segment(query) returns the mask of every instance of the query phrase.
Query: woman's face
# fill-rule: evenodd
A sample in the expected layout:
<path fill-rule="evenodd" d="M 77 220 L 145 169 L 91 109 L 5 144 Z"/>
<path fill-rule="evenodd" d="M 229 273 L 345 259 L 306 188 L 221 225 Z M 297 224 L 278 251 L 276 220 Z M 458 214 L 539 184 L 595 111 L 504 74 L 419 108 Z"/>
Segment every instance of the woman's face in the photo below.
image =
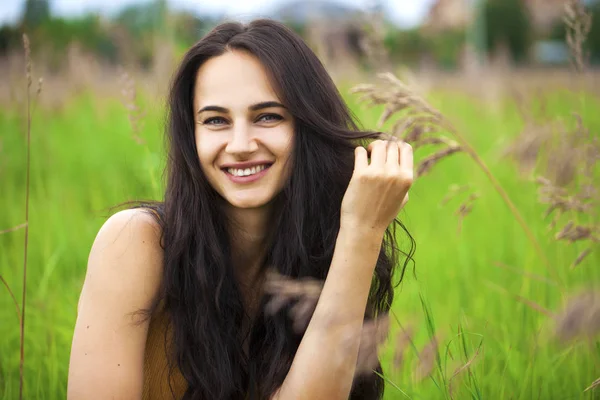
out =
<path fill-rule="evenodd" d="M 289 174 L 289 162 L 293 146 L 294 124 L 293 118 L 278 98 L 261 63 L 251 54 L 241 51 L 231 51 L 207 61 L 198 69 L 194 97 L 194 109 L 196 122 L 195 139 L 200 164 L 210 183 L 218 193 L 234 207 L 243 208 L 257 208 L 268 204 L 282 189 Z"/>

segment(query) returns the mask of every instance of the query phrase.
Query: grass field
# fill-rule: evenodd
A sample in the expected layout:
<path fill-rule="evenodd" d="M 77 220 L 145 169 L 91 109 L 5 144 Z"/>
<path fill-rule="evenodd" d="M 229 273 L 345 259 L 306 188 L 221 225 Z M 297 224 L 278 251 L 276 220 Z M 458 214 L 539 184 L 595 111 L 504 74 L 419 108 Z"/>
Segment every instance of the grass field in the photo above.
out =
<path fill-rule="evenodd" d="M 559 310 L 569 293 L 600 284 L 600 251 L 596 251 L 573 270 L 568 267 L 585 246 L 555 241 L 542 217 L 545 207 L 537 201 L 536 185 L 520 176 L 516 165 L 502 157 L 503 150 L 525 126 L 514 102 L 509 99 L 493 106 L 458 91 L 433 91 L 432 101 L 467 136 L 519 209 L 560 278 L 561 284 L 530 278 L 531 273 L 550 279 L 547 269 L 511 213 L 487 179 L 467 156 L 461 153 L 442 161 L 430 174 L 416 181 L 402 219 L 417 241 L 416 278 L 410 273 L 397 291 L 393 311 L 405 327 L 414 326 L 414 343 L 405 350 L 403 367 L 394 371 L 391 366 L 395 344 L 387 346 L 382 358 L 390 383 L 386 390 L 386 399 L 589 399 L 600 398 L 600 389 L 584 391 L 600 374 L 600 343 L 597 339 L 560 345 L 554 338 L 554 320 L 525 302 L 529 300 L 548 310 Z M 139 134 L 146 143 L 140 145 L 134 140 L 126 109 L 117 96 L 107 98 L 84 92 L 70 99 L 64 106 L 55 109 L 36 107 L 32 115 L 31 142 L 31 169 L 25 355 L 25 399 L 65 399 L 69 354 L 79 292 L 85 272 L 87 256 L 95 234 L 110 213 L 108 208 L 124 201 L 138 199 L 157 199 L 161 198 L 163 157 L 162 140 L 163 115 L 161 102 L 143 96 L 144 123 Z M 26 119 L 24 106 L 11 105 L 0 110 L 0 231 L 20 224 L 25 220 Z M 2 286 L 0 290 L 0 398 L 5 400 L 19 398 L 19 320 L 9 292 Z M 545 94 L 545 113 L 573 125 L 571 112 L 579 112 L 593 135 L 600 133 L 600 99 L 559 89 Z M 0 272 L 17 298 L 21 300 L 24 236 L 23 229 L 0 235 Z M 456 199 L 441 207 L 440 203 L 451 184 L 471 184 L 481 195 L 458 233 L 455 212 L 461 201 Z M 417 355 L 435 333 L 439 344 L 432 375 L 421 380 L 416 379 Z M 360 108 L 350 94 L 346 97 L 365 127 L 373 127 L 379 111 Z M 457 368 L 473 359 L 471 363 L 450 380 Z M 497 268 L 497 261 L 515 270 Z M 394 319 L 392 339 L 399 329 Z M 421 353 L 423 360 L 432 355 Z"/>

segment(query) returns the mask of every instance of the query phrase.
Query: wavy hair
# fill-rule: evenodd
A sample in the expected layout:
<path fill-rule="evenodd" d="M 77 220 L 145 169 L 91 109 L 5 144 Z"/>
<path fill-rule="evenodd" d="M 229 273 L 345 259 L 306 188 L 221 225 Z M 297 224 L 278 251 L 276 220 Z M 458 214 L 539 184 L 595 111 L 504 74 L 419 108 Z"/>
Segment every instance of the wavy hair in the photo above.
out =
<path fill-rule="evenodd" d="M 245 339 L 239 337 L 243 319 L 248 317 L 233 269 L 227 219 L 218 203 L 223 200 L 211 186 L 201 168 L 196 150 L 193 101 L 196 72 L 205 61 L 229 51 L 246 51 L 256 57 L 264 66 L 279 97 L 294 118 L 295 130 L 291 174 L 282 191 L 277 196 L 263 272 L 270 266 L 281 274 L 295 278 L 308 277 L 324 280 L 330 267 L 340 223 L 341 202 L 353 172 L 355 147 L 366 140 L 378 138 L 380 134 L 360 130 L 323 65 L 300 37 L 278 22 L 261 19 L 245 25 L 230 22 L 219 25 L 188 50 L 174 76 L 169 98 L 166 137 L 168 144 L 167 183 L 164 202 L 151 205 L 158 213 L 164 251 L 164 273 L 160 295 L 150 313 L 162 302 L 170 317 L 173 351 L 172 367 L 178 368 L 189 385 L 183 399 L 268 399 L 282 383 L 289 369 L 302 337 L 294 331 L 285 313 L 270 315 L 263 313 L 267 298 L 261 299 L 261 307 Z M 372 318 L 388 312 L 393 299 L 393 274 L 399 265 L 399 255 L 405 255 L 398 284 L 414 252 L 415 242 L 398 219 L 387 230 L 376 266 L 365 318 Z M 355 378 L 350 399 L 381 399 L 385 383 L 376 373 Z M 396 227 L 403 228 L 410 241 L 410 250 L 404 253 L 396 245 Z M 242 348 L 246 339 L 249 350 L 247 356 Z"/>

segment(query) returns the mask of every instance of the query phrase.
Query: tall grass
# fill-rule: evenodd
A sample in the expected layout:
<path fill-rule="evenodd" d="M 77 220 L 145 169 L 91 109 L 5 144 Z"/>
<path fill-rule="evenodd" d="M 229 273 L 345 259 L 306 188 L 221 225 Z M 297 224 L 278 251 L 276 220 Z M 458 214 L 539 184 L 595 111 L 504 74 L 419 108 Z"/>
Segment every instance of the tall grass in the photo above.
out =
<path fill-rule="evenodd" d="M 588 244 L 557 241 L 543 216 L 548 206 L 538 201 L 537 185 L 522 176 L 520 166 L 505 156 L 507 147 L 522 142 L 520 134 L 529 126 L 523 105 L 508 95 L 489 105 L 460 85 L 451 90 L 434 90 L 429 99 L 434 108 L 454 122 L 451 130 L 461 133 L 459 146 L 469 143 L 471 159 L 458 155 L 434 159 L 435 168 L 420 176 L 411 191 L 411 200 L 400 216 L 417 241 L 417 278 L 407 275 L 392 306 L 390 339 L 382 352 L 388 399 L 481 399 L 485 398 L 542 399 L 596 398 L 600 364 L 600 345 L 596 332 L 578 340 L 561 341 L 563 307 L 572 293 L 583 288 L 597 290 L 600 282 L 599 251 L 592 251 L 574 268 L 570 268 Z M 21 375 L 25 378 L 23 398 L 65 399 L 69 352 L 78 301 L 90 246 L 110 207 L 128 200 L 161 199 L 164 152 L 162 146 L 163 102 L 135 87 L 132 77 L 122 74 L 123 92 L 108 97 L 91 90 L 81 90 L 59 106 L 31 108 L 31 115 L 24 115 L 22 104 L 9 104 L 0 111 L 0 178 L 2 185 L 0 224 L 0 272 L 3 284 L 0 300 L 0 399 L 13 399 L 19 396 Z M 575 110 L 594 141 L 600 133 L 600 99 L 594 94 L 561 87 L 552 90 L 527 92 L 529 110 L 535 115 L 536 104 L 543 104 L 542 118 L 575 123 L 571 115 Z M 374 127 L 384 107 L 365 108 L 344 84 L 340 86 L 350 105 L 364 126 Z M 589 310 L 599 310 L 598 296 L 581 303 Z M 425 146 L 415 149 L 420 162 L 431 156 Z M 540 148 L 540 158 L 554 156 L 549 147 Z M 599 314 L 587 313 L 586 318 L 597 324 Z M 510 198 L 511 208 L 499 193 L 498 186 Z M 22 310 L 14 293 L 23 293 Z M 373 326 L 369 334 L 379 336 L 378 327 Z M 465 193 L 456 187 L 477 188 Z M 25 251 L 27 276 L 22 266 Z M 476 168 L 473 159 L 486 168 Z"/>

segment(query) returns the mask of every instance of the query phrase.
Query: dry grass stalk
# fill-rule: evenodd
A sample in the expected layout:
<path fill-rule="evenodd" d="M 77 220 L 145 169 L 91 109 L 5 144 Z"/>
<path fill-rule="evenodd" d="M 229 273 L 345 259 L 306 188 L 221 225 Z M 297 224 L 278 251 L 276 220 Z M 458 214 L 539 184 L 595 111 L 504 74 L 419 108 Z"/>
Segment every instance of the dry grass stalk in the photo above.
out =
<path fill-rule="evenodd" d="M 459 207 L 455 212 L 455 214 L 458 218 L 457 233 L 460 234 L 462 227 L 463 222 L 465 217 L 471 212 L 474 206 L 475 201 L 480 197 L 478 193 L 471 193 L 465 201 L 461 203 Z"/>
<path fill-rule="evenodd" d="M 358 355 L 355 375 L 371 374 L 379 363 L 379 350 L 388 337 L 390 322 L 388 314 L 383 316 L 370 320 L 364 322 L 361 337 L 360 345 Z"/>
<path fill-rule="evenodd" d="M 459 184 L 453 184 L 449 186 L 448 190 L 445 195 L 440 202 L 440 207 L 444 206 L 451 200 L 460 194 L 471 191 L 473 187 L 469 184 L 457 185 Z"/>
<path fill-rule="evenodd" d="M 271 299 L 266 303 L 264 311 L 266 315 L 274 315 L 291 304 L 287 314 L 292 321 L 294 332 L 301 333 L 305 331 L 313 314 L 323 287 L 323 282 L 313 278 L 307 278 L 295 279 L 284 276 L 275 271 L 269 270 L 264 287 L 265 293 L 271 295 Z M 379 362 L 379 349 L 388 337 L 390 323 L 388 314 L 372 319 L 364 320 L 356 368 L 356 375 L 371 373 Z"/>
<path fill-rule="evenodd" d="M 143 125 L 143 119 L 145 115 L 139 103 L 135 81 L 127 72 L 123 70 L 120 75 L 120 79 L 122 86 L 121 92 L 123 100 L 123 103 L 128 113 L 128 117 L 132 130 L 132 136 L 136 143 L 140 145 L 145 144 L 144 139 L 140 136 Z"/>
<path fill-rule="evenodd" d="M 571 265 L 570 269 L 573 269 L 579 265 L 592 251 L 592 249 L 591 248 L 587 248 L 581 252 Z"/>
<path fill-rule="evenodd" d="M 552 217 L 548 227 L 552 231 L 562 218 L 568 219 L 555 234 L 553 238 L 571 243 L 578 241 L 584 241 L 590 244 L 571 264 L 571 268 L 577 267 L 592 251 L 594 246 L 600 243 L 600 217 L 597 210 L 600 209 L 600 192 L 595 176 L 598 163 L 600 159 L 600 141 L 595 137 L 591 138 L 589 130 L 585 128 L 579 115 L 575 115 L 577 125 L 574 130 L 565 134 L 571 140 L 568 146 L 558 146 L 555 151 L 550 152 L 549 158 L 557 160 L 556 153 L 561 151 L 567 154 L 573 173 L 568 182 L 558 179 L 550 179 L 540 176 L 535 180 L 538 185 L 538 196 L 540 203 L 548 205 L 544 217 Z"/>
<path fill-rule="evenodd" d="M 591 13 L 587 11 L 585 6 L 581 0 L 566 0 L 564 7 L 564 15 L 563 20 L 567 29 L 566 36 L 566 40 L 571 53 L 572 62 L 577 72 L 584 72 L 590 54 L 584 50 L 584 44 L 590 31 L 592 22 L 592 17 Z"/>
<path fill-rule="evenodd" d="M 372 84 L 362 84 L 354 87 L 350 92 L 360 94 L 359 102 L 363 102 L 370 106 L 384 105 L 385 109 L 380 119 L 380 125 L 386 124 L 393 116 L 399 118 L 394 124 L 390 134 L 411 144 L 416 151 L 423 144 L 437 143 L 445 147 L 426 157 L 417 164 L 416 171 L 417 176 L 421 176 L 429 171 L 443 159 L 453 154 L 461 152 L 467 153 L 488 178 L 524 231 L 535 250 L 557 282 L 561 282 L 533 233 L 506 191 L 492 173 L 483 160 L 462 134 L 436 109 L 390 72 L 377 75 L 383 80 L 385 87 L 380 88 Z M 449 137 L 441 132 L 448 132 Z"/>
<path fill-rule="evenodd" d="M 524 297 L 519 295 L 514 295 L 504 288 L 492 282 L 488 281 L 487 280 L 486 284 L 493 289 L 503 294 L 513 298 L 515 300 L 527 306 L 533 310 L 542 314 L 553 319 L 556 315 L 551 311 L 535 302 Z"/>
<path fill-rule="evenodd" d="M 294 330 L 299 333 L 305 331 L 316 307 L 324 282 L 311 278 L 294 279 L 281 275 L 274 271 L 269 271 L 264 287 L 265 293 L 270 294 L 271 298 L 265 307 L 265 314 L 270 315 L 276 315 L 280 310 L 293 303 L 288 312 L 293 324 Z"/>
<path fill-rule="evenodd" d="M 481 347 L 478 347 L 475 354 L 463 365 L 456 369 L 451 377 L 450 377 L 449 381 L 451 381 L 457 376 L 464 371 L 470 368 L 471 366 L 479 355 L 480 353 Z"/>
<path fill-rule="evenodd" d="M 393 362 L 393 366 L 396 370 L 400 369 L 404 361 L 404 353 L 406 349 L 412 342 L 413 330 L 413 326 L 409 326 L 406 328 L 401 327 L 401 331 L 398 334 L 396 338 L 395 344 L 395 348 Z"/>
<path fill-rule="evenodd" d="M 0 280 L 4 285 L 8 291 L 12 299 L 16 309 L 17 313 L 17 317 L 19 321 L 19 325 L 20 325 L 21 319 L 21 312 L 19 304 L 15 296 L 10 287 L 2 275 L 0 275 Z"/>
<path fill-rule="evenodd" d="M 27 141 L 26 164 L 26 188 L 25 211 L 25 217 L 24 254 L 23 275 L 22 298 L 20 324 L 20 362 L 19 399 L 23 399 L 24 377 L 24 367 L 25 357 L 24 353 L 25 333 L 25 320 L 27 281 L 27 262 L 28 248 L 29 226 L 29 211 L 30 189 L 30 174 L 31 134 L 31 96 L 30 91 L 32 83 L 32 73 L 31 52 L 29 39 L 27 35 L 23 33 L 23 43 L 25 56 L 26 90 L 27 126 Z"/>
<path fill-rule="evenodd" d="M 552 123 L 545 122 L 541 123 L 533 120 L 526 112 L 520 111 L 525 120 L 525 126 L 521 132 L 517 137 L 504 151 L 504 156 L 509 157 L 516 162 L 521 174 L 528 176 L 534 171 L 537 165 L 539 155 L 546 153 L 556 128 Z"/>
<path fill-rule="evenodd" d="M 554 286 L 557 286 L 556 282 L 554 282 L 540 275 L 535 274 L 528 272 L 515 268 L 508 266 L 500 262 L 494 262 L 494 265 L 499 268 L 510 271 L 515 272 L 526 277 L 540 282 Z"/>
<path fill-rule="evenodd" d="M 447 147 L 437 152 L 426 157 L 418 164 L 416 172 L 416 176 L 420 177 L 431 171 L 434 165 L 438 163 L 441 160 L 455 153 L 462 151 L 461 146 L 455 146 L 453 147 Z"/>
<path fill-rule="evenodd" d="M 594 389 L 599 386 L 600 386 L 600 378 L 598 378 L 589 386 L 583 391 L 586 392 Z"/>
<path fill-rule="evenodd" d="M 451 399 L 453 399 L 457 389 L 462 381 L 460 377 L 463 372 L 470 369 L 470 368 L 480 354 L 481 344 L 477 349 L 474 355 L 463 365 L 459 366 L 455 369 L 453 374 L 448 380 L 447 387 L 448 385 L 448 392 Z"/>
<path fill-rule="evenodd" d="M 3 230 L 0 231 L 0 235 L 3 234 L 5 234 L 11 232 L 16 231 L 25 227 L 26 227 L 27 223 L 23 223 L 14 227 Z"/>
<path fill-rule="evenodd" d="M 568 299 L 565 308 L 555 317 L 555 335 L 561 342 L 565 343 L 578 338 L 584 338 L 590 340 L 600 334 L 600 292 L 592 290 L 588 290 L 578 294 Z"/>
<path fill-rule="evenodd" d="M 427 344 L 423 348 L 418 355 L 418 363 L 415 369 L 415 379 L 419 382 L 430 376 L 433 372 L 435 367 L 438 354 L 438 340 L 437 336 L 433 336 Z"/>
<path fill-rule="evenodd" d="M 600 192 L 597 179 L 597 167 L 600 160 L 600 139 L 590 132 L 579 114 L 574 113 L 575 127 L 569 130 L 561 120 L 555 121 L 548 115 L 544 115 L 544 122 L 535 122 L 529 111 L 521 110 L 526 122 L 526 128 L 506 152 L 518 162 L 522 170 L 529 172 L 535 170 L 538 176 L 534 179 L 538 186 L 538 199 L 540 203 L 548 205 L 543 218 L 550 218 L 548 229 L 555 230 L 557 225 L 562 221 L 561 228 L 555 232 L 554 239 L 568 242 L 583 241 L 590 243 L 571 264 L 571 269 L 580 264 L 600 241 L 600 218 L 598 214 L 600 207 Z M 522 143 L 526 143 L 524 151 Z"/>

